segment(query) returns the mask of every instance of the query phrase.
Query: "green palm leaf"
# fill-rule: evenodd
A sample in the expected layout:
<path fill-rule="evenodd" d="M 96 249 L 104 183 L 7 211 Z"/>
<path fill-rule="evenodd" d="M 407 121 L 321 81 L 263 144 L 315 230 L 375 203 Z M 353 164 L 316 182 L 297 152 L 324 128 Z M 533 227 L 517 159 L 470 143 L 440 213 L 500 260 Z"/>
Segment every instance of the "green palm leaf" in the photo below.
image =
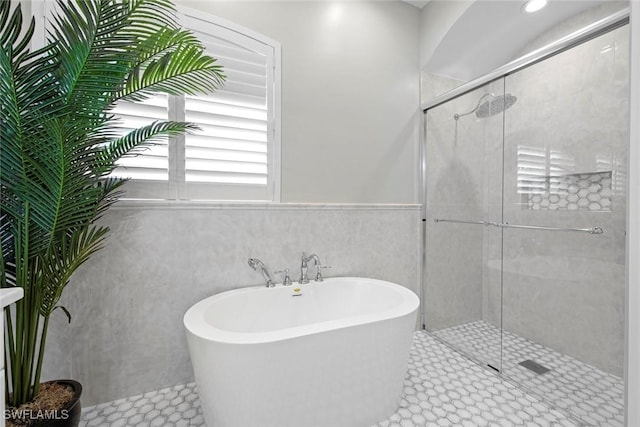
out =
<path fill-rule="evenodd" d="M 126 37 L 114 37 L 114 31 L 124 26 L 127 21 L 126 9 L 122 3 L 102 0 L 73 2 L 67 3 L 59 0 L 58 5 L 63 13 L 54 18 L 51 36 L 57 43 L 55 44 L 56 54 L 60 59 L 60 65 L 57 74 L 67 104 L 71 113 L 101 123 L 105 119 L 103 112 L 111 102 L 112 94 L 119 89 L 128 72 L 127 63 L 135 57 L 135 52 L 130 49 L 133 40 Z"/>
<path fill-rule="evenodd" d="M 162 92 L 174 95 L 185 94 L 210 93 L 219 88 L 225 79 L 221 71 L 221 67 L 216 64 L 214 59 L 203 55 L 201 47 L 183 44 L 170 51 L 154 57 L 136 67 L 131 74 L 127 84 L 119 96 L 126 97 L 135 94 L 149 95 L 153 92 Z"/>
<path fill-rule="evenodd" d="M 35 29 L 35 20 L 32 18 L 30 24 L 26 32 L 22 37 L 20 36 L 23 22 L 22 12 L 20 8 L 16 8 L 13 14 L 10 13 L 10 2 L 6 1 L 2 1 L 0 4 L 0 26 L 3 30 L 0 37 L 0 45 L 5 46 L 11 45 L 13 52 L 16 58 L 20 58 L 21 53 L 26 50 Z"/>
<path fill-rule="evenodd" d="M 76 232 L 60 240 L 59 244 L 51 248 L 42 261 L 41 301 L 39 309 L 41 315 L 45 317 L 49 316 L 56 306 L 66 285 L 77 268 L 87 261 L 91 255 L 100 250 L 108 231 L 107 227 L 99 227 L 90 226 L 78 228 Z"/>
<path fill-rule="evenodd" d="M 122 157 L 139 155 L 142 149 L 146 148 L 170 137 L 179 135 L 199 129 L 198 126 L 190 123 L 171 121 L 154 121 L 153 123 L 133 130 L 127 134 L 113 140 L 102 150 L 96 159 L 96 169 L 101 174 L 106 175 L 112 172 L 116 167 L 115 163 Z"/>
<path fill-rule="evenodd" d="M 205 92 L 214 90 L 223 84 L 224 78 L 222 67 L 215 64 L 215 59 L 201 56 L 204 49 L 190 31 L 165 27 L 153 33 L 146 40 L 141 40 L 138 46 L 140 54 L 137 63 L 133 64 L 131 72 L 125 86 L 117 95 L 118 98 L 136 101 L 142 100 L 149 96 L 152 91 L 163 91 L 161 87 L 152 87 L 156 83 L 170 77 L 166 74 L 158 74 L 156 68 L 169 66 L 171 60 L 178 62 L 178 58 L 173 56 L 177 52 L 187 47 L 191 48 L 202 62 L 198 65 L 199 69 L 205 70 L 207 74 L 202 81 L 194 81 L 189 88 L 189 94 L 196 90 L 199 83 L 205 85 Z M 176 90 L 170 86 L 169 93 L 175 94 Z"/>

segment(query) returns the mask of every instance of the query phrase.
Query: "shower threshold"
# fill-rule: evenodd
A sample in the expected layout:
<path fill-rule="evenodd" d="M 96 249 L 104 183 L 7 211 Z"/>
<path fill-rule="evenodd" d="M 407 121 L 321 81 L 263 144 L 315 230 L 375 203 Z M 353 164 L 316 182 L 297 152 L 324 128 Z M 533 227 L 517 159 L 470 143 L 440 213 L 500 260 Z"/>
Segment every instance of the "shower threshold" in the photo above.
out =
<path fill-rule="evenodd" d="M 516 384 L 528 393 L 546 401 L 571 416 L 591 426 L 623 427 L 624 423 L 624 384 L 623 379 L 580 361 L 512 333 L 503 331 L 502 336 L 503 347 L 501 373 L 504 378 Z M 431 332 L 431 334 L 447 343 L 464 354 L 485 362 L 500 361 L 499 339 L 500 329 L 485 321 L 475 321 L 468 323 Z M 525 361 L 530 361 L 548 370 L 537 372 L 531 369 L 532 365 Z M 492 341 L 497 344 L 492 347 L 487 347 Z"/>

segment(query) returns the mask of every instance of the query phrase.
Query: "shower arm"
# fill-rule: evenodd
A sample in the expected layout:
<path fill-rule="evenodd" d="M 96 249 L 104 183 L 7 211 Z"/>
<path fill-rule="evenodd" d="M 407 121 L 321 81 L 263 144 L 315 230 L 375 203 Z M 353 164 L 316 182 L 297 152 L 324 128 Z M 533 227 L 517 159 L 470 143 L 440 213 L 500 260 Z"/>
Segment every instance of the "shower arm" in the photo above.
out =
<path fill-rule="evenodd" d="M 479 99 L 476 105 L 473 109 L 468 112 L 459 114 L 458 113 L 454 114 L 454 118 L 456 121 L 461 117 L 472 114 L 472 113 L 476 112 L 482 103 L 485 99 L 490 97 L 494 97 L 496 96 L 492 93 L 486 93 Z"/>

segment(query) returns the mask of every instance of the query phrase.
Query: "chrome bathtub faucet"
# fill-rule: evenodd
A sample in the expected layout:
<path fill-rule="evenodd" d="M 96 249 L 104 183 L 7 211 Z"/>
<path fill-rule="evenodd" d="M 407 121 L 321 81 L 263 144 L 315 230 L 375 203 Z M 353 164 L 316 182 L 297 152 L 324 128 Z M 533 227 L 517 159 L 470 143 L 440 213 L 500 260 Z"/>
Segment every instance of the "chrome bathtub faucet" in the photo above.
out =
<path fill-rule="evenodd" d="M 324 279 L 321 273 L 321 268 L 332 268 L 329 266 L 322 266 L 319 257 L 315 254 L 307 255 L 303 252 L 301 260 L 301 276 L 299 280 L 299 284 L 308 284 L 309 280 L 307 275 L 308 267 L 308 262 L 312 260 L 314 261 L 314 265 L 316 268 L 316 273 L 315 282 L 322 282 Z"/>
<path fill-rule="evenodd" d="M 329 269 L 333 267 L 329 266 L 322 266 L 324 265 L 317 264 L 316 267 L 316 275 L 315 280 L 316 282 L 320 282 L 324 281 L 324 279 L 321 273 L 321 269 Z"/>
<path fill-rule="evenodd" d="M 267 268 L 264 263 L 260 260 L 256 258 L 249 258 L 248 263 L 251 268 L 257 271 L 260 270 L 263 276 L 266 281 L 266 287 L 274 287 L 275 284 Z"/>
<path fill-rule="evenodd" d="M 284 276 L 283 282 L 283 286 L 288 286 L 292 285 L 293 282 L 292 281 L 289 274 L 289 268 L 287 268 L 283 270 L 274 271 L 275 274 L 283 274 Z"/>

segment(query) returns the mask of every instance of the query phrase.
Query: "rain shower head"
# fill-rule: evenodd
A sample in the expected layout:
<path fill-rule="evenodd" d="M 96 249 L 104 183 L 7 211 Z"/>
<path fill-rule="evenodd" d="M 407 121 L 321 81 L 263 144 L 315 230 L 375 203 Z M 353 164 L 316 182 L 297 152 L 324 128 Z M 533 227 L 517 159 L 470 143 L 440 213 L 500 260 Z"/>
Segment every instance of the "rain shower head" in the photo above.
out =
<path fill-rule="evenodd" d="M 487 93 L 480 98 L 475 108 L 468 112 L 454 115 L 454 119 L 457 121 L 460 117 L 474 113 L 475 113 L 478 118 L 487 118 L 502 112 L 514 105 L 518 98 L 508 93 L 504 95 L 499 95 L 497 96 L 492 93 Z"/>
<path fill-rule="evenodd" d="M 512 106 L 517 101 L 517 97 L 509 94 L 498 96 L 491 95 L 485 102 L 481 104 L 476 107 L 475 113 L 478 118 L 484 118 L 492 116 L 500 113 Z"/>

